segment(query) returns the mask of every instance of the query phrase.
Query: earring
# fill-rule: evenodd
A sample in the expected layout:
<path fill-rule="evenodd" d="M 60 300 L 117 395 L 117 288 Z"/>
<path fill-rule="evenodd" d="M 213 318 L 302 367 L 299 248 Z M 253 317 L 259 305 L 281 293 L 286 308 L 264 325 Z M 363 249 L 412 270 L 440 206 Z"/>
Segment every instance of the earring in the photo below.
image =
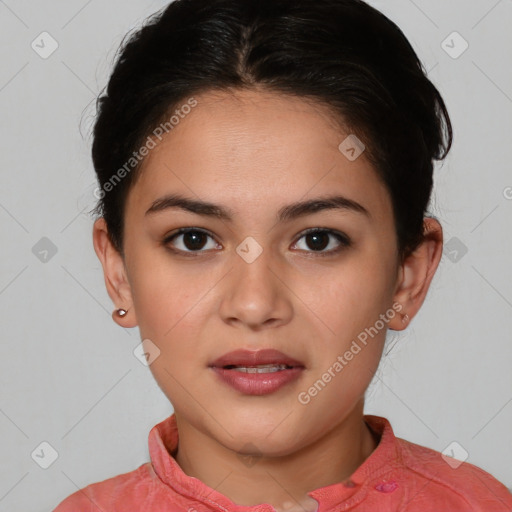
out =
<path fill-rule="evenodd" d="M 127 314 L 127 310 L 120 308 L 121 309 L 117 309 L 115 312 L 119 317 L 123 317 Z"/>
<path fill-rule="evenodd" d="M 404 323 L 404 324 L 408 322 L 409 318 L 409 317 L 406 313 L 402 318 L 402 323 Z"/>

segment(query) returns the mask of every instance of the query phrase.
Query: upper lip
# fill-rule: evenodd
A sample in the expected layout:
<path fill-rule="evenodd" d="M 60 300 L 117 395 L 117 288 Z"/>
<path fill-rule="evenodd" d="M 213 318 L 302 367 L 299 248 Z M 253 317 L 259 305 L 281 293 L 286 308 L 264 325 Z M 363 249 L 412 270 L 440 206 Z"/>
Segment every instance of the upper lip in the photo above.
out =
<path fill-rule="evenodd" d="M 269 364 L 283 364 L 294 367 L 304 367 L 304 365 L 299 361 L 275 349 L 263 349 L 255 351 L 240 349 L 225 354 L 213 361 L 209 366 L 214 367 L 222 367 L 230 365 L 239 366 L 253 366 Z"/>

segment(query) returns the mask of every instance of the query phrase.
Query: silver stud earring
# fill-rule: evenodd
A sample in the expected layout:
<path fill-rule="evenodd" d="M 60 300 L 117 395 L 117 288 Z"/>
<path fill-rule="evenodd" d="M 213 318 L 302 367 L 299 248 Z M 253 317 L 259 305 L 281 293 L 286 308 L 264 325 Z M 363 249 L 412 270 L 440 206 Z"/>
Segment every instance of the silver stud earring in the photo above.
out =
<path fill-rule="evenodd" d="M 117 309 L 116 312 L 117 316 L 122 317 L 123 317 L 127 314 L 127 310 L 120 308 L 121 309 Z"/>

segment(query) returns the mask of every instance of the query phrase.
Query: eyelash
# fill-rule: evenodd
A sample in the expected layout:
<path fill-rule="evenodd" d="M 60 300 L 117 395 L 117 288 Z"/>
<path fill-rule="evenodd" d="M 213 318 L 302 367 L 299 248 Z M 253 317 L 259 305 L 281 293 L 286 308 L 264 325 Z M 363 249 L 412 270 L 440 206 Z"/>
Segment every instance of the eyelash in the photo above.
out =
<path fill-rule="evenodd" d="M 332 256 L 351 246 L 351 241 L 349 237 L 342 233 L 328 228 L 311 228 L 301 233 L 294 245 L 301 239 L 306 236 L 312 234 L 329 234 L 335 237 L 340 242 L 340 246 L 336 249 L 322 252 L 320 251 L 305 251 L 320 257 Z M 180 228 L 179 230 L 165 238 L 162 243 L 171 251 L 187 257 L 197 257 L 200 252 L 208 252 L 203 250 L 193 251 L 185 251 L 168 246 L 174 239 L 180 235 L 190 233 L 202 233 L 212 238 L 215 238 L 208 232 L 199 228 L 194 228 Z"/>

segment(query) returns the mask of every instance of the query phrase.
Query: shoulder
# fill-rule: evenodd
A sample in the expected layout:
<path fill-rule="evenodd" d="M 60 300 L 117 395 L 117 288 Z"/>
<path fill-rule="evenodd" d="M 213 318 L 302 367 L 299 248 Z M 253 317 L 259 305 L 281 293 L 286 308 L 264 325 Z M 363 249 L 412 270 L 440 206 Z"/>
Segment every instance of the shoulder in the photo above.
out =
<path fill-rule="evenodd" d="M 459 461 L 446 456 L 436 450 L 397 438 L 398 447 L 402 463 L 413 485 L 410 493 L 411 505 L 414 500 L 421 502 L 425 500 L 432 501 L 440 506 L 465 507 L 464 511 L 485 512 L 512 512 L 512 494 L 507 488 L 489 473 L 471 463 Z"/>
<path fill-rule="evenodd" d="M 154 480 L 151 477 L 152 468 L 150 463 L 145 463 L 135 470 L 112 477 L 100 482 L 93 483 L 82 489 L 78 490 L 60 502 L 53 512 L 110 512 L 124 510 L 127 505 L 139 505 L 143 504 L 145 499 L 150 495 Z"/>

